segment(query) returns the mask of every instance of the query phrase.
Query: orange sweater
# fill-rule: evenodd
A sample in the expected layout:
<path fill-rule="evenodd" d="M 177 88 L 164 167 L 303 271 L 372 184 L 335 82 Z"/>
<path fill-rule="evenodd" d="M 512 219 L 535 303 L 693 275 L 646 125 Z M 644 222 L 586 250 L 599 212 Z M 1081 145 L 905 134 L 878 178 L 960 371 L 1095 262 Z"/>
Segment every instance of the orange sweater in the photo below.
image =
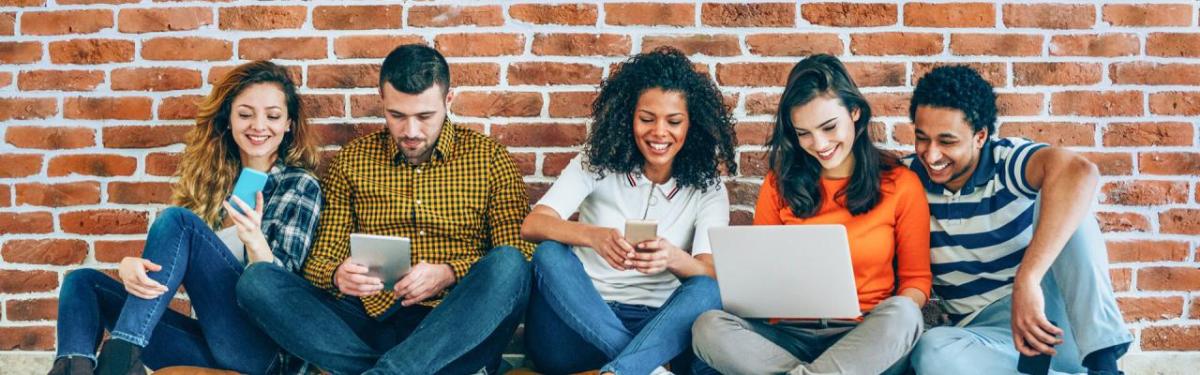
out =
<path fill-rule="evenodd" d="M 823 198 L 819 211 L 810 218 L 798 218 L 792 212 L 789 205 L 781 198 L 774 173 L 768 173 L 759 193 L 753 223 L 757 225 L 830 224 L 842 224 L 846 227 L 861 311 L 867 312 L 883 300 L 906 288 L 914 288 L 929 296 L 931 284 L 929 236 L 930 230 L 930 214 L 923 186 L 914 172 L 902 167 L 897 167 L 885 173 L 882 180 L 882 198 L 872 210 L 853 217 L 840 201 L 834 202 L 833 195 L 848 183 L 849 179 L 820 179 Z M 895 285 L 898 273 L 899 287 Z M 898 261 L 893 269 L 893 259 Z"/>

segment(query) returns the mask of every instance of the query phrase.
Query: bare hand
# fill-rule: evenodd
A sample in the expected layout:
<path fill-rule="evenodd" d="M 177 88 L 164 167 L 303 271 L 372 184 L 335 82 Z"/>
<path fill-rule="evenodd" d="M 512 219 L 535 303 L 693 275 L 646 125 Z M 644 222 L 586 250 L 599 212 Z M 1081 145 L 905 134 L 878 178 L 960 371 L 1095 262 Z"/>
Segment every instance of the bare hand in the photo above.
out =
<path fill-rule="evenodd" d="M 1060 336 L 1063 331 L 1049 322 L 1044 313 L 1044 297 L 1040 286 L 1035 284 L 1017 282 L 1014 286 L 1012 297 L 1012 310 L 1011 325 L 1015 347 L 1022 355 L 1033 356 L 1040 354 L 1054 355 L 1056 352 L 1053 347 L 1063 342 Z"/>
<path fill-rule="evenodd" d="M 673 255 L 677 255 L 683 251 L 663 238 L 656 238 L 658 239 L 642 242 L 636 245 L 637 250 L 626 253 L 626 259 L 625 263 L 626 267 L 635 269 L 645 274 L 656 274 L 662 272 L 668 268 Z"/>
<path fill-rule="evenodd" d="M 402 306 L 409 306 L 426 300 L 436 295 L 455 283 L 456 279 L 453 270 L 446 264 L 433 264 L 422 262 L 413 266 L 408 273 L 395 284 L 393 290 L 396 298 L 402 298 Z"/>
<path fill-rule="evenodd" d="M 587 244 L 596 252 L 613 268 L 619 270 L 626 270 L 627 254 L 634 251 L 633 247 L 618 230 L 611 228 L 597 227 L 593 227 L 587 235 L 588 239 Z"/>
<path fill-rule="evenodd" d="M 337 269 L 334 276 L 334 283 L 338 288 L 341 293 L 357 297 L 361 297 L 375 294 L 383 289 L 382 281 L 378 278 L 365 275 L 369 270 L 366 266 L 352 262 L 351 258 L 347 258 Z"/>
<path fill-rule="evenodd" d="M 273 258 L 267 240 L 261 230 L 262 217 L 264 208 L 264 203 L 262 192 L 258 192 L 256 198 L 256 206 L 253 210 L 237 196 L 232 197 L 233 202 L 241 209 L 236 211 L 229 202 L 222 202 L 229 217 L 234 221 L 239 239 L 243 242 L 254 261 L 269 260 Z"/>
<path fill-rule="evenodd" d="M 132 295 L 145 299 L 150 299 L 158 297 L 167 291 L 167 287 L 156 281 L 148 277 L 147 271 L 156 272 L 162 270 L 161 266 L 143 258 L 135 257 L 124 257 L 119 265 L 118 273 L 126 291 Z"/>

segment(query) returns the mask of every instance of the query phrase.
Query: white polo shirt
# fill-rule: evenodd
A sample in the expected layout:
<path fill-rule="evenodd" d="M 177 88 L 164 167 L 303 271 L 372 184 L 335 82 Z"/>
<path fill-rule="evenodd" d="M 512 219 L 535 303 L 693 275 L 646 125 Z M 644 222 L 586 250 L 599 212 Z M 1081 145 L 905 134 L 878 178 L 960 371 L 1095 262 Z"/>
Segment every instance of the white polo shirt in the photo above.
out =
<path fill-rule="evenodd" d="M 579 222 L 602 227 L 615 228 L 623 233 L 626 219 L 656 220 L 658 224 L 658 235 L 693 255 L 711 254 L 708 236 L 708 228 L 727 226 L 729 221 L 729 198 L 722 184 L 711 186 L 705 191 L 677 185 L 674 177 L 661 185 L 653 183 L 640 173 L 608 173 L 603 177 L 584 169 L 581 154 L 571 161 L 554 184 L 538 203 L 554 210 L 564 219 L 579 211 Z M 572 249 L 581 261 L 593 284 L 604 300 L 659 308 L 681 283 L 670 271 L 647 275 L 634 270 L 621 271 L 613 268 L 592 248 L 576 246 Z"/>

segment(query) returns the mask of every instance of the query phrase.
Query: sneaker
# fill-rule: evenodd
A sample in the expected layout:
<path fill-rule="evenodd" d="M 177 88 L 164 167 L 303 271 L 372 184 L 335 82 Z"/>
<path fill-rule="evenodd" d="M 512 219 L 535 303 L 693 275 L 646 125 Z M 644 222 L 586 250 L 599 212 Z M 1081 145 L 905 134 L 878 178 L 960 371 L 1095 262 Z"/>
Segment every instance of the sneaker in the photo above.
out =
<path fill-rule="evenodd" d="M 60 357 L 55 359 L 53 366 L 48 375 L 93 375 L 93 363 L 89 358 L 78 356 Z"/>
<path fill-rule="evenodd" d="M 140 359 L 140 351 L 142 348 L 127 341 L 116 339 L 110 339 L 105 341 L 97 360 L 96 375 L 146 375 L 145 367 Z"/>

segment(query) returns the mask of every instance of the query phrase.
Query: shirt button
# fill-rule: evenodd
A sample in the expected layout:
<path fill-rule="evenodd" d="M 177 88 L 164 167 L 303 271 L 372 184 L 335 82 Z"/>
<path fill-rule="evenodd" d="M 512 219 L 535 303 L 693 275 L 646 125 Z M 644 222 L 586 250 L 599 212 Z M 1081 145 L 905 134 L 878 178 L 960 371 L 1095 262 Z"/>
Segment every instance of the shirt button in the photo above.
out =
<path fill-rule="evenodd" d="M 417 199 L 416 201 L 415 199 L 415 204 L 417 205 L 421 205 L 421 200 Z"/>
<path fill-rule="evenodd" d="M 420 168 L 416 168 L 415 171 L 415 173 L 419 173 L 417 174 L 421 173 L 421 169 Z"/>
<path fill-rule="evenodd" d="M 425 235 L 425 231 L 422 230 L 418 232 L 418 235 L 423 236 Z"/>

